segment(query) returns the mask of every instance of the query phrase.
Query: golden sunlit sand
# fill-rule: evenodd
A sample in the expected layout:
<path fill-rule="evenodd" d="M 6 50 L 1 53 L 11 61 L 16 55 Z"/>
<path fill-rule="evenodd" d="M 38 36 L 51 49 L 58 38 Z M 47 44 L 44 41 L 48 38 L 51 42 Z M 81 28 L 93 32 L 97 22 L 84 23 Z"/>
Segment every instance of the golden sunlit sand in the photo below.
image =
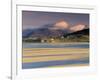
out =
<path fill-rule="evenodd" d="M 23 48 L 23 63 L 38 62 L 46 61 L 50 61 L 65 60 L 70 60 L 83 59 L 89 57 L 89 49 L 87 48 Z M 84 64 L 71 64 L 72 66 L 79 65 L 86 65 Z"/>

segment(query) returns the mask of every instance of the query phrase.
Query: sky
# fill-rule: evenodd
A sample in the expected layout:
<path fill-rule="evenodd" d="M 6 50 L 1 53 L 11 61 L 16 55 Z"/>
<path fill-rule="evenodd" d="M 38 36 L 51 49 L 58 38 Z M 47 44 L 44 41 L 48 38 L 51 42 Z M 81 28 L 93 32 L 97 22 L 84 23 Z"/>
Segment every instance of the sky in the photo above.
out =
<path fill-rule="evenodd" d="M 43 12 L 37 11 L 22 11 L 22 23 L 23 29 L 38 28 L 42 27 L 44 25 L 49 24 L 53 24 L 58 21 L 60 20 L 64 20 L 70 24 L 72 27 L 72 25 L 81 24 L 89 25 L 89 14 L 77 13 L 69 13 L 65 12 L 67 13 L 55 12 L 45 12 L 41 11 Z"/>

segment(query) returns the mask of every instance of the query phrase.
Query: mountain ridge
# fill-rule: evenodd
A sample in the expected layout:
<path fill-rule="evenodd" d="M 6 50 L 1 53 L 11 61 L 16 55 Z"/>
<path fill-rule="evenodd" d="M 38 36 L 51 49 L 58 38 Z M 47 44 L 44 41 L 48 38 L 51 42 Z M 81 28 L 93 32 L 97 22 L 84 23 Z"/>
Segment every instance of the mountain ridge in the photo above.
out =
<path fill-rule="evenodd" d="M 34 37 L 42 38 L 43 37 L 60 37 L 66 34 L 72 33 L 86 29 L 87 26 L 82 24 L 78 24 L 71 27 L 68 22 L 64 21 L 66 20 L 60 20 L 62 21 L 58 21 L 53 24 L 46 24 L 39 28 L 35 29 L 34 28 L 32 29 L 27 29 L 22 31 L 22 36 L 23 38 Z"/>

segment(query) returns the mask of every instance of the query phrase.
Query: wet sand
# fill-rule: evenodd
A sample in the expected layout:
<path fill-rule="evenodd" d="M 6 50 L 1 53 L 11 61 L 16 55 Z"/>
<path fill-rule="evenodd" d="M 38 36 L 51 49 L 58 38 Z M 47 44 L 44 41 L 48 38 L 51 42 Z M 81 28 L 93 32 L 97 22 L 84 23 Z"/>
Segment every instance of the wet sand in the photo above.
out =
<path fill-rule="evenodd" d="M 24 48 L 23 51 L 23 60 L 22 58 L 23 64 L 27 65 L 26 64 L 28 65 L 31 64 L 31 63 L 35 65 L 34 63 L 38 63 L 36 64 L 40 63 L 39 64 L 43 62 L 43 64 L 47 64 L 47 62 L 49 66 L 49 62 L 52 63 L 53 63 L 53 61 L 59 62 L 63 63 L 64 61 L 64 65 L 63 64 L 61 65 L 56 65 L 58 66 L 79 66 L 84 65 L 82 66 L 90 64 L 88 63 L 83 62 L 85 63 L 82 62 L 81 64 L 81 61 L 87 61 L 84 59 L 88 59 L 89 57 L 89 49 L 87 48 Z M 67 62 L 70 61 L 68 62 L 73 61 L 69 64 L 66 63 L 65 65 L 66 60 Z M 76 62 L 75 63 L 74 65 L 74 60 L 75 61 L 78 61 Z M 56 66 L 55 64 L 54 66 Z"/>

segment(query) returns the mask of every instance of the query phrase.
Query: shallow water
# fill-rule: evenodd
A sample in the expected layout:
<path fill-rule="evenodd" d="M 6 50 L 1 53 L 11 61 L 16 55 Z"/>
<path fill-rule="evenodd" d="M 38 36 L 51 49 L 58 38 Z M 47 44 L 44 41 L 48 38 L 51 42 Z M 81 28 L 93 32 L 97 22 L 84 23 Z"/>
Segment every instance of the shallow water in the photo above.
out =
<path fill-rule="evenodd" d="M 54 61 L 56 60 L 52 61 L 45 61 L 37 62 L 39 61 L 35 62 L 32 62 L 22 63 L 22 69 L 26 69 L 37 68 L 49 67 L 56 66 L 60 66 L 64 65 L 64 66 L 76 64 L 80 65 L 81 64 L 89 64 L 89 55 L 88 54 L 90 53 L 86 52 L 87 54 L 87 56 L 85 57 L 81 57 L 74 60 L 73 59 L 65 60 L 58 60 Z M 64 49 L 70 48 L 74 48 L 76 49 L 81 48 L 79 49 L 84 48 L 90 49 L 89 48 L 89 43 L 55 43 L 57 44 L 49 43 L 23 43 L 23 49 L 26 48 L 66 48 Z M 76 57 L 82 53 L 81 51 L 78 55 L 78 53 L 76 54 L 73 53 L 73 54 L 68 53 L 70 54 L 66 53 L 68 54 L 56 54 L 58 55 L 54 54 L 46 55 L 47 54 L 43 55 L 39 55 L 27 56 L 23 56 L 23 58 L 30 58 L 34 57 L 32 58 L 39 57 L 45 57 L 52 56 L 50 57 L 54 56 L 58 56 L 56 57 L 60 56 L 64 56 L 71 55 Z"/>
<path fill-rule="evenodd" d="M 25 63 L 21 64 L 24 65 L 22 67 L 23 69 L 34 68 L 40 68 L 45 67 L 58 66 L 65 65 L 65 66 L 69 65 L 73 64 L 71 65 L 76 64 L 85 64 L 89 63 L 89 59 L 88 58 L 84 58 L 84 59 L 70 60 L 63 60 L 53 61 L 49 61 L 39 62 L 35 62 L 31 63 L 33 62 L 29 63 Z"/>
<path fill-rule="evenodd" d="M 89 43 L 77 43 L 79 44 L 75 43 L 76 44 L 72 43 L 74 44 L 70 43 L 72 44 L 68 43 L 70 44 L 66 43 L 60 43 L 56 44 L 58 43 L 55 44 L 51 43 L 53 44 L 49 43 L 23 43 L 23 48 L 89 48 Z"/>

